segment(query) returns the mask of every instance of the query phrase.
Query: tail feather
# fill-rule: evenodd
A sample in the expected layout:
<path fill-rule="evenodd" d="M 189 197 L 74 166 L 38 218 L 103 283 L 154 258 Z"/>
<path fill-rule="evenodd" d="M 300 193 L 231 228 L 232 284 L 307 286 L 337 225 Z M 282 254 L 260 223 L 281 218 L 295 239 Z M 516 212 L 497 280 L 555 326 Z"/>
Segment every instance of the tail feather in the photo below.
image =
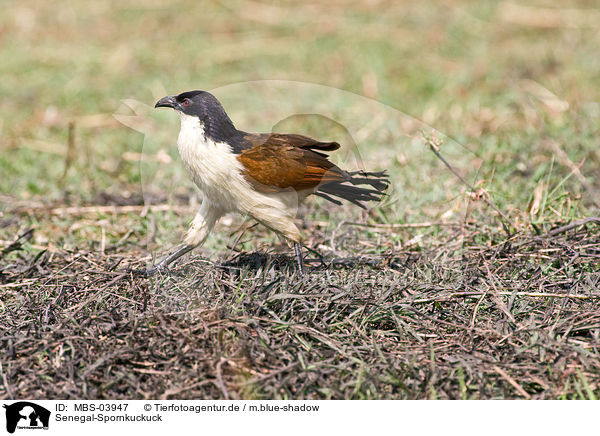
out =
<path fill-rule="evenodd" d="M 314 194 L 323 198 L 337 205 L 342 205 L 342 202 L 333 198 L 330 196 L 322 192 L 316 191 Z"/>
<path fill-rule="evenodd" d="M 376 172 L 357 171 L 348 173 L 351 177 L 351 183 L 355 185 L 359 184 L 368 184 L 372 186 L 379 191 L 385 191 L 389 185 L 389 177 L 386 171 Z M 354 177 L 355 175 L 359 175 L 363 177 Z"/>
<path fill-rule="evenodd" d="M 338 200 L 331 197 L 334 196 L 351 202 L 366 210 L 366 206 L 362 202 L 371 201 L 380 201 L 385 194 L 385 190 L 389 187 L 389 177 L 386 171 L 374 172 L 357 171 L 348 173 L 349 177 L 347 181 L 328 183 L 320 186 L 315 193 L 316 194 L 336 204 L 341 204 Z M 356 185 L 367 185 L 371 188 L 360 187 Z"/>

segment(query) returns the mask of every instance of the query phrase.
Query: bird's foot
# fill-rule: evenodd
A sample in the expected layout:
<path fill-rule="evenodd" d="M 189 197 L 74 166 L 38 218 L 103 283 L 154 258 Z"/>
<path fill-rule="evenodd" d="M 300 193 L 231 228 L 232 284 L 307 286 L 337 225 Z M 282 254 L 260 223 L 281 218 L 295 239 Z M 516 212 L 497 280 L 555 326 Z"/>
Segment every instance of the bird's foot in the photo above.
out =
<path fill-rule="evenodd" d="M 188 252 L 192 250 L 195 246 L 186 244 L 182 244 L 176 251 L 172 253 L 162 260 L 157 264 L 149 268 L 145 269 L 133 269 L 127 270 L 137 276 L 149 277 L 159 272 L 162 273 L 169 273 L 168 266 L 177 259 Z"/>
<path fill-rule="evenodd" d="M 303 265 L 300 269 L 299 267 L 298 270 L 299 276 L 301 280 L 305 279 L 307 276 L 304 268 Z"/>
<path fill-rule="evenodd" d="M 158 264 L 149 268 L 144 269 L 140 269 L 126 268 L 124 271 L 138 277 L 150 277 L 158 273 L 169 273 L 169 268 L 168 270 L 167 266 Z"/>

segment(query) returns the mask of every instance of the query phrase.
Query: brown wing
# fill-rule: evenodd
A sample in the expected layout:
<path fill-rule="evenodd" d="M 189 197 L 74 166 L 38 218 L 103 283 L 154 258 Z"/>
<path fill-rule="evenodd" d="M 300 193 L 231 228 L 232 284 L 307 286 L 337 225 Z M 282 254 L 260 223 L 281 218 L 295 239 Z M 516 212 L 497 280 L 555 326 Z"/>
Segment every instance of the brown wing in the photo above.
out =
<path fill-rule="evenodd" d="M 292 188 L 298 191 L 316 188 L 320 184 L 345 181 L 349 179 L 349 175 L 327 160 L 327 155 L 310 150 L 314 148 L 321 150 L 334 150 L 340 147 L 338 143 L 322 143 L 300 135 L 290 135 L 272 134 L 270 135 L 252 135 L 257 145 L 242 151 L 238 158 L 244 167 L 244 176 L 258 190 L 266 192 L 273 192 L 281 189 Z M 265 138 L 265 142 L 259 144 L 259 140 Z"/>
<path fill-rule="evenodd" d="M 309 137 L 297 134 L 286 134 L 274 133 L 258 134 L 246 133 L 243 137 L 251 147 L 262 145 L 288 145 L 299 148 L 311 150 L 332 151 L 339 149 L 340 145 L 336 142 L 324 142 L 318 141 Z"/>

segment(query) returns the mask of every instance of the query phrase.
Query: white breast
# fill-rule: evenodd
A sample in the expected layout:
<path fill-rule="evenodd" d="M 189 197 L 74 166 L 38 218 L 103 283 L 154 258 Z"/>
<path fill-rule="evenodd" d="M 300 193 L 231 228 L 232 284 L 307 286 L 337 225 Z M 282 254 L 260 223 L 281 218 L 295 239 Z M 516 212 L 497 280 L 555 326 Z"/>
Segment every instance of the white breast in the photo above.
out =
<path fill-rule="evenodd" d="M 210 198 L 215 205 L 219 205 L 228 212 L 236 209 L 230 194 L 235 185 L 245 182 L 241 174 L 242 168 L 241 164 L 236 158 L 229 145 L 222 143 L 217 143 L 207 138 L 204 133 L 204 128 L 199 119 L 179 112 L 181 119 L 181 128 L 178 139 L 178 150 L 189 176 L 202 191 L 204 195 Z"/>
<path fill-rule="evenodd" d="M 242 174 L 244 168 L 228 144 L 221 142 L 216 142 L 206 137 L 204 133 L 204 128 L 199 119 L 179 112 L 181 117 L 181 128 L 178 139 L 178 149 L 186 170 L 193 181 L 211 201 L 216 207 L 220 208 L 225 212 L 237 212 L 250 215 L 267 226 L 283 233 L 290 233 L 278 228 L 283 226 L 282 220 L 288 220 L 295 217 L 298 205 L 298 195 L 292 190 L 282 193 L 268 194 L 255 191 Z"/>

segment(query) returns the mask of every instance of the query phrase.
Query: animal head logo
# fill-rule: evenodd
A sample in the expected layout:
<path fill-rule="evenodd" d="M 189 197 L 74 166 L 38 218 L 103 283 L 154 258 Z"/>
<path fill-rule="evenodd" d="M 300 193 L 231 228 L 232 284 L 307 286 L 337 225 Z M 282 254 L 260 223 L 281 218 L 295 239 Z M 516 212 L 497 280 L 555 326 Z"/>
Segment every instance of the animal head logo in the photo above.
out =
<path fill-rule="evenodd" d="M 48 429 L 51 412 L 43 407 L 31 402 L 22 401 L 9 405 L 2 406 L 6 409 L 6 426 L 8 433 L 14 433 L 17 427 L 30 429 L 41 428 Z"/>

